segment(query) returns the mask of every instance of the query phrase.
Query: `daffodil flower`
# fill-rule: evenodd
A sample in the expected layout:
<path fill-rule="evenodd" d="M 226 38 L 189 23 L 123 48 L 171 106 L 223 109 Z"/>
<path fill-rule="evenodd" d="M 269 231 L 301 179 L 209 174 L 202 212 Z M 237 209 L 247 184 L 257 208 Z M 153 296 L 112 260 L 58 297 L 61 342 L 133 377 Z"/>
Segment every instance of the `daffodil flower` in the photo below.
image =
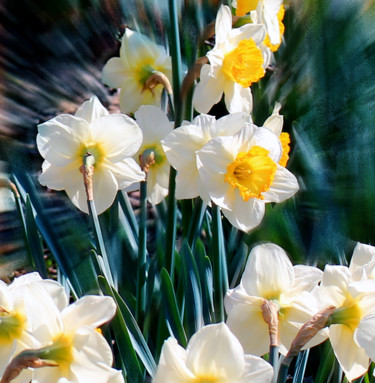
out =
<path fill-rule="evenodd" d="M 264 41 L 265 45 L 269 47 L 272 51 L 276 51 L 280 46 L 282 37 L 284 33 L 285 28 L 282 22 L 285 12 L 283 4 L 283 0 L 235 0 L 232 4 L 236 9 L 236 15 L 243 16 L 248 13 L 251 13 L 253 22 L 263 24 L 265 25 L 267 33 L 266 39 Z"/>
<path fill-rule="evenodd" d="M 142 105 L 151 105 L 160 106 L 161 95 L 163 88 L 160 84 L 150 88 L 146 87 L 146 82 L 149 77 L 156 72 L 161 72 L 167 76 L 171 82 L 172 74 L 171 58 L 167 54 L 165 48 L 157 44 L 141 33 L 126 29 L 122 39 L 120 51 L 120 57 L 111 58 L 105 65 L 103 69 L 102 76 L 103 82 L 108 85 L 115 88 L 120 88 L 120 106 L 122 112 L 128 114 L 133 113 Z"/>
<path fill-rule="evenodd" d="M 41 359 L 53 362 L 57 366 L 34 369 L 32 383 L 55 383 L 68 381 L 72 383 L 122 383 L 123 379 L 120 371 L 111 368 L 113 361 L 111 349 L 105 339 L 96 329 L 114 316 L 116 310 L 116 306 L 112 298 L 100 296 L 85 296 L 62 310 L 53 320 L 49 321 L 46 327 L 37 335 L 44 346 L 34 351 Z"/>
<path fill-rule="evenodd" d="M 326 265 L 324 271 L 321 285 L 317 293 L 322 306 L 335 306 L 336 309 L 330 318 L 329 334 L 329 338 L 336 357 L 349 381 L 359 377 L 367 371 L 369 364 L 369 356 L 374 354 L 372 352 L 367 353 L 370 339 L 373 339 L 368 334 L 369 329 L 374 328 L 375 324 L 374 320 L 375 308 L 375 281 L 370 279 L 353 280 L 353 275 L 352 271 L 357 268 L 353 266 L 351 271 L 347 266 L 336 266 Z"/>
<path fill-rule="evenodd" d="M 197 152 L 197 162 L 200 179 L 211 200 L 222 209 L 223 213 L 233 226 L 246 232 L 260 224 L 264 215 L 266 202 L 281 202 L 293 196 L 299 189 L 298 183 L 294 175 L 285 168 L 278 164 L 281 158 L 282 150 L 278 137 L 268 129 L 258 127 L 252 124 L 245 124 L 245 126 L 233 136 L 213 138 Z"/>
<path fill-rule="evenodd" d="M 88 212 L 86 193 L 80 168 L 83 163 L 84 156 L 89 152 L 95 159 L 93 182 L 94 186 L 94 198 L 98 215 L 106 210 L 114 201 L 117 191 L 144 179 L 145 175 L 132 157 L 138 150 L 142 141 L 142 132 L 134 120 L 124 114 L 109 114 L 95 96 L 80 106 L 74 115 L 62 114 L 38 126 L 37 144 L 39 152 L 45 160 L 42 167 L 42 173 L 39 177 L 39 183 L 55 190 L 65 190 L 74 205 L 84 212 Z"/>
<path fill-rule="evenodd" d="M 157 204 L 161 202 L 168 194 L 169 175 L 170 166 L 163 149 L 161 142 L 166 135 L 173 130 L 174 123 L 170 121 L 164 112 L 159 108 L 149 105 L 145 105 L 140 107 L 135 114 L 135 118 L 143 133 L 143 142 L 135 157 L 138 161 L 141 155 L 145 161 L 152 157 L 152 162 L 149 161 L 147 177 L 147 198 L 150 203 Z"/>
<path fill-rule="evenodd" d="M 260 24 L 247 24 L 238 28 L 232 29 L 232 15 L 229 6 L 221 6 L 218 12 L 215 25 L 215 47 L 206 54 L 210 64 L 202 65 L 200 76 L 200 80 L 195 89 L 193 97 L 193 104 L 198 113 L 208 113 L 212 106 L 221 100 L 223 93 L 226 107 L 230 113 L 237 112 L 245 112 L 250 113 L 252 109 L 252 95 L 249 87 L 265 75 L 265 69 L 268 65 L 270 58 L 269 50 L 261 44 L 265 37 L 265 27 Z"/>
<path fill-rule="evenodd" d="M 250 355 L 245 355 L 243 350 L 239 342 L 224 323 L 219 323 L 205 326 L 192 336 L 186 350 L 180 346 L 174 338 L 170 338 L 166 340 L 163 346 L 158 368 L 152 383 L 188 383 L 195 382 L 200 383 L 209 382 L 232 383 L 264 383 L 271 382 L 273 374 L 273 369 L 267 362 L 258 357 Z"/>
<path fill-rule="evenodd" d="M 183 126 L 179 127 L 168 134 L 161 142 L 169 163 L 177 170 L 176 183 L 176 199 L 188 199 L 200 196 L 208 202 L 209 198 L 204 188 L 198 172 L 196 157 L 196 152 L 200 149 L 211 139 L 218 136 L 230 136 L 234 134 L 243 127 L 245 122 L 251 122 L 251 116 L 247 113 L 233 113 L 216 120 L 214 116 L 203 114 L 199 115 L 190 123 L 186 122 Z"/>
<path fill-rule="evenodd" d="M 0 280 L 0 377 L 2 376 L 12 357 L 22 351 L 29 348 L 36 348 L 40 346 L 39 340 L 37 340 L 36 335 L 43 332 L 49 321 L 53 321 L 55 317 L 59 313 L 59 309 L 64 307 L 68 301 L 62 287 L 57 282 L 44 280 L 36 273 L 31 273 L 17 278 L 9 286 Z M 19 382 L 29 382 L 31 377 L 29 371 L 23 371 L 16 381 Z"/>
<path fill-rule="evenodd" d="M 251 251 L 239 286 L 228 291 L 224 301 L 227 314 L 227 325 L 240 341 L 246 353 L 257 355 L 263 355 L 269 351 L 270 342 L 268 332 L 268 327 L 263 318 L 261 307 L 264 299 L 275 303 L 278 308 L 280 352 L 285 355 L 302 325 L 310 319 L 317 311 L 317 301 L 312 291 L 316 287 L 323 273 L 315 267 L 301 265 L 293 266 L 285 252 L 281 247 L 271 243 L 255 246 Z M 309 343 L 308 347 L 318 344 L 326 339 L 326 334 L 320 333 Z"/>

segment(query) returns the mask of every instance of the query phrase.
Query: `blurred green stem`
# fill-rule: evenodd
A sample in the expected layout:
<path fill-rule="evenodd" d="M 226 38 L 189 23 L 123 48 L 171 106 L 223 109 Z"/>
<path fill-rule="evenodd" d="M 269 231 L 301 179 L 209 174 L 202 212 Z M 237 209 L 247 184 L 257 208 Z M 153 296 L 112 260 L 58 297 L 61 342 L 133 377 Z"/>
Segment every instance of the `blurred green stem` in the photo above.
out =
<path fill-rule="evenodd" d="M 139 229 L 138 259 L 137 272 L 137 286 L 136 315 L 136 319 L 138 323 L 143 318 L 145 313 L 146 295 L 146 256 L 147 234 L 147 181 L 140 183 L 140 206 Z"/>
<path fill-rule="evenodd" d="M 220 208 L 213 204 L 212 209 L 212 247 L 213 265 L 214 287 L 214 297 L 215 319 L 216 322 L 224 321 L 224 296 L 228 288 L 228 282 L 225 252 L 223 234 L 221 215 Z"/>
<path fill-rule="evenodd" d="M 177 0 L 168 0 L 169 10 L 170 30 L 169 43 L 169 47 L 172 59 L 173 83 L 174 109 L 175 128 L 181 126 L 182 116 L 182 106 L 180 100 L 180 87 L 182 74 L 181 55 L 178 21 L 177 6 Z M 175 246 L 177 206 L 176 207 L 175 191 L 176 187 L 175 183 L 176 171 L 172 167 L 170 171 L 168 202 L 168 216 L 166 236 L 165 261 L 165 265 L 170 274 L 172 280 L 173 282 L 174 270 L 174 256 Z"/>

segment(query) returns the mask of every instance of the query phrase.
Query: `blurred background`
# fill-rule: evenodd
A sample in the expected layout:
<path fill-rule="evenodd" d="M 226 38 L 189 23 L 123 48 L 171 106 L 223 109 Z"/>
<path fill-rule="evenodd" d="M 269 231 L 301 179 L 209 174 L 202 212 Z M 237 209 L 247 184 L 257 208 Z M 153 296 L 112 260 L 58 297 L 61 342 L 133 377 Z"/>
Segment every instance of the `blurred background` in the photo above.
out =
<path fill-rule="evenodd" d="M 335 0 L 291 1 L 286 5 L 284 42 L 275 56 L 274 64 L 262 81 L 254 86 L 254 122 L 260 126 L 271 112 L 277 100 L 283 105 L 281 112 L 284 116 L 284 130 L 291 134 L 291 156 L 288 167 L 298 178 L 301 190 L 296 197 L 282 204 L 268 207 L 265 219 L 259 228 L 248 234 L 237 234 L 250 246 L 259 241 L 273 241 L 286 249 L 296 263 L 317 264 L 322 267 L 327 263 L 346 263 L 357 241 L 375 245 L 375 114 L 374 110 L 375 94 L 375 1 Z M 28 194 L 31 199 L 33 215 L 44 234 L 43 239 L 37 234 L 44 256 L 49 257 L 48 235 L 55 235 L 62 244 L 62 249 L 52 249 L 67 254 L 68 267 L 80 264 L 81 255 L 89 252 L 91 241 L 82 223 L 87 224 L 87 217 L 76 210 L 63 192 L 51 192 L 41 187 L 36 179 L 43 163 L 35 144 L 38 124 L 60 113 L 74 113 L 77 106 L 94 94 L 112 111 L 118 110 L 116 92 L 101 83 L 101 71 L 108 58 L 118 55 L 119 42 L 125 27 L 141 31 L 159 43 L 168 46 L 168 1 L 106 0 L 17 0 L 2 0 L 0 7 L 0 178 L 12 178 L 24 193 L 21 197 L 26 201 Z M 14 195 L 3 183 L 0 192 L 0 279 L 32 268 Z M 197 42 L 207 24 L 214 20 L 219 1 L 180 0 L 180 31 L 184 63 L 189 67 L 205 47 L 199 47 Z M 212 114 L 220 116 L 227 112 L 221 104 L 213 108 Z M 50 273 L 56 272 L 51 263 Z"/>

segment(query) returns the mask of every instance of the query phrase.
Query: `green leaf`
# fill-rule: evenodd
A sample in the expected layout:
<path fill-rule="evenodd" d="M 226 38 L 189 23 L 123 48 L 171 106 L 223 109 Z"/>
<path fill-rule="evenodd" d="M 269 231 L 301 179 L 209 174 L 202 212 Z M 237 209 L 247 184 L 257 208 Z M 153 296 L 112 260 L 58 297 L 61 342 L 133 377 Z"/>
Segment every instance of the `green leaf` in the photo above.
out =
<path fill-rule="evenodd" d="M 126 376 L 129 383 L 141 383 L 143 380 L 143 374 L 128 330 L 122 308 L 123 305 L 119 303 L 123 302 L 121 298 L 115 294 L 115 291 L 110 286 L 104 277 L 100 276 L 98 279 L 99 284 L 104 294 L 113 297 L 118 307 L 115 317 L 112 319 L 111 324 L 119 353 L 126 370 Z"/>
<path fill-rule="evenodd" d="M 202 327 L 203 323 L 202 298 L 200 279 L 197 266 L 190 248 L 186 240 L 185 240 L 180 251 L 183 268 L 183 279 L 185 303 L 185 320 L 188 338 L 189 338 Z"/>
<path fill-rule="evenodd" d="M 171 279 L 167 270 L 163 268 L 160 273 L 161 281 L 161 291 L 164 310 L 168 323 L 170 330 L 175 338 L 178 340 L 182 347 L 186 347 L 187 343 L 187 339 L 178 307 L 175 293 L 173 288 Z"/>

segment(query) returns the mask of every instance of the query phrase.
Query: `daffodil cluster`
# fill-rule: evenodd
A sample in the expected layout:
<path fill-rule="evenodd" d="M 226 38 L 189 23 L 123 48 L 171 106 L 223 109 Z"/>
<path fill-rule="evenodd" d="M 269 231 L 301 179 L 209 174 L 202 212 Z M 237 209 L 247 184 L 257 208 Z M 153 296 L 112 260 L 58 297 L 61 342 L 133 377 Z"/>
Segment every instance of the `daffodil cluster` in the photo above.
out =
<path fill-rule="evenodd" d="M 81 383 L 97 382 L 106 383 L 120 383 L 124 381 L 121 372 L 112 368 L 113 361 L 112 352 L 107 342 L 97 328 L 112 319 L 116 311 L 116 306 L 112 298 L 101 296 L 86 296 L 69 305 L 69 298 L 60 284 L 51 280 L 43 280 L 36 272 L 16 278 L 9 286 L 0 280 L 0 376 L 2 381 L 44 383 L 70 382 Z"/>

